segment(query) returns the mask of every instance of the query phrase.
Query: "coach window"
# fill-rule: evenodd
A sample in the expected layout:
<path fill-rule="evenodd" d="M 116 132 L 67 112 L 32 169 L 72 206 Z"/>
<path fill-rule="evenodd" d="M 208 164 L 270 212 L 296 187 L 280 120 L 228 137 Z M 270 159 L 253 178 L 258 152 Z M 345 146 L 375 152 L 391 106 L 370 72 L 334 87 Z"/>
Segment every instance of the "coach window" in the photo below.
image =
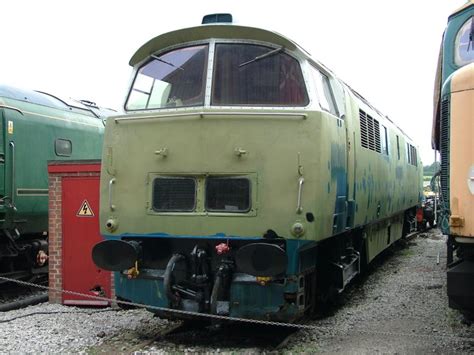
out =
<path fill-rule="evenodd" d="M 457 34 L 455 40 L 455 64 L 459 66 L 463 66 L 468 64 L 474 62 L 474 16 L 470 16 L 472 17 L 466 21 Z"/>
<path fill-rule="evenodd" d="M 213 85 L 211 101 L 211 105 L 241 105 L 264 106 L 283 106 L 296 107 L 307 106 L 309 101 L 299 62 L 285 52 L 283 47 L 273 48 L 261 45 L 249 44 L 221 43 L 216 45 Z"/>
<path fill-rule="evenodd" d="M 70 157 L 72 154 L 72 143 L 70 140 L 62 139 L 56 139 L 55 144 L 55 153 L 57 156 L 61 156 Z"/>
<path fill-rule="evenodd" d="M 400 136 L 396 135 L 397 151 L 398 160 L 400 160 L 400 146 L 399 137 Z"/>
<path fill-rule="evenodd" d="M 200 45 L 177 49 L 158 55 L 152 55 L 150 60 L 139 69 L 136 76 L 126 104 L 126 110 L 138 110 L 168 108 L 203 105 L 204 103 L 208 45 Z"/>
<path fill-rule="evenodd" d="M 332 91 L 328 76 L 311 66 L 311 71 L 314 83 L 316 87 L 316 94 L 318 98 L 320 105 L 322 109 L 331 113 L 336 116 L 338 116 L 338 112 L 336 107 L 335 102 L 334 96 Z"/>
<path fill-rule="evenodd" d="M 410 144 L 408 143 L 406 143 L 406 151 L 407 163 L 410 164 L 411 164 L 411 153 Z"/>

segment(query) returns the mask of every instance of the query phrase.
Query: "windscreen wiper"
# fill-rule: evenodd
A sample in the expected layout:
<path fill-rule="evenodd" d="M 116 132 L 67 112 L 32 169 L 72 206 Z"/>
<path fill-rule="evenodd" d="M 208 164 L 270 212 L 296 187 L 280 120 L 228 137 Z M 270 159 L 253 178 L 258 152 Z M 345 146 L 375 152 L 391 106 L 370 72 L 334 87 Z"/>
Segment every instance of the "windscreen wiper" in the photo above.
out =
<path fill-rule="evenodd" d="M 256 57 L 246 62 L 240 64 L 239 67 L 240 68 L 252 63 L 256 62 L 263 59 L 267 58 L 283 51 L 284 49 L 284 47 L 280 47 L 280 48 L 275 49 L 263 54 Z"/>
<path fill-rule="evenodd" d="M 169 62 L 162 59 L 155 55 L 151 55 L 151 57 L 158 61 L 173 67 L 181 70 L 183 71 L 185 70 L 181 67 L 179 67 Z"/>

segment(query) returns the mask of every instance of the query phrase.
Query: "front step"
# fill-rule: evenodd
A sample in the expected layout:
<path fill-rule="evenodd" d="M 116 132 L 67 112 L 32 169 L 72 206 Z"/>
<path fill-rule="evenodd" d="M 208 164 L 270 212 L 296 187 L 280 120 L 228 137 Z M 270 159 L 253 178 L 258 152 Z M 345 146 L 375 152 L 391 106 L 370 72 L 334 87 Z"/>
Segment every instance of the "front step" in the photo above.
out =
<path fill-rule="evenodd" d="M 334 261 L 332 264 L 335 268 L 335 285 L 339 293 L 341 293 L 354 277 L 360 273 L 360 253 L 354 250 L 351 250 L 350 254 L 346 255 L 345 257 L 341 258 L 341 261 L 336 263 Z"/>

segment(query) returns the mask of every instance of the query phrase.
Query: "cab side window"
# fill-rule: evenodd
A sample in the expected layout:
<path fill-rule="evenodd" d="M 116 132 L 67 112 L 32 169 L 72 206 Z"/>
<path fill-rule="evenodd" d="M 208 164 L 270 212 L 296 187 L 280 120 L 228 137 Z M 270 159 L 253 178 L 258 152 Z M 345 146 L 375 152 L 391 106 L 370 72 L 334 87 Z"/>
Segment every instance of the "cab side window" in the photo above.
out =
<path fill-rule="evenodd" d="M 471 16 L 463 25 L 458 32 L 455 39 L 455 64 L 460 67 L 468 64 L 474 62 L 474 16 Z"/>
<path fill-rule="evenodd" d="M 72 154 L 72 144 L 71 140 L 59 138 L 55 140 L 55 154 L 58 156 L 70 157 Z"/>
<path fill-rule="evenodd" d="M 339 116 L 334 97 L 328 76 L 317 69 L 311 66 L 311 73 L 316 90 L 316 95 L 318 99 L 320 105 L 322 109 L 331 113 L 336 116 Z"/>

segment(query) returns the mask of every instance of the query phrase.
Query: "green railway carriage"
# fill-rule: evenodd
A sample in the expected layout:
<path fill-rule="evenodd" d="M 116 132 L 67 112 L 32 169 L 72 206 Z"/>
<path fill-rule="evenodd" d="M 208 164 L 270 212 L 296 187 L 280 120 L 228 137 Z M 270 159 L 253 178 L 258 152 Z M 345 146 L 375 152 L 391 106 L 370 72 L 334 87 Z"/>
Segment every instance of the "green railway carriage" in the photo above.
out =
<path fill-rule="evenodd" d="M 109 118 L 106 125 L 101 177 L 101 231 L 106 240 L 94 246 L 93 257 L 97 265 L 116 272 L 116 293 L 119 298 L 163 308 L 260 319 L 293 320 L 315 306 L 316 299 L 325 299 L 335 292 L 340 292 L 365 264 L 398 239 L 409 229 L 421 195 L 422 166 L 414 143 L 392 122 L 291 40 L 266 30 L 229 24 L 208 24 L 163 34 L 143 45 L 130 60 L 135 75 L 125 105 L 126 114 Z"/>
<path fill-rule="evenodd" d="M 447 250 L 448 269 L 447 274 L 447 290 L 450 306 L 460 310 L 469 318 L 474 319 L 474 144 L 472 137 L 474 130 L 473 109 L 474 103 L 474 0 L 469 0 L 466 4 L 449 16 L 448 23 L 443 38 L 436 77 L 432 143 L 434 148 L 440 152 L 441 160 L 440 183 L 441 228 L 444 234 L 448 235 Z"/>
<path fill-rule="evenodd" d="M 48 251 L 47 237 L 48 225 L 48 183 L 47 162 L 51 160 L 82 159 L 100 158 L 101 153 L 105 114 L 113 111 L 101 110 L 92 103 L 83 103 L 71 100 L 66 102 L 48 94 L 1 85 L 0 90 L 0 268 L 0 275 L 18 278 L 30 277 L 32 270 L 36 274 L 47 273 L 46 258 Z"/>

